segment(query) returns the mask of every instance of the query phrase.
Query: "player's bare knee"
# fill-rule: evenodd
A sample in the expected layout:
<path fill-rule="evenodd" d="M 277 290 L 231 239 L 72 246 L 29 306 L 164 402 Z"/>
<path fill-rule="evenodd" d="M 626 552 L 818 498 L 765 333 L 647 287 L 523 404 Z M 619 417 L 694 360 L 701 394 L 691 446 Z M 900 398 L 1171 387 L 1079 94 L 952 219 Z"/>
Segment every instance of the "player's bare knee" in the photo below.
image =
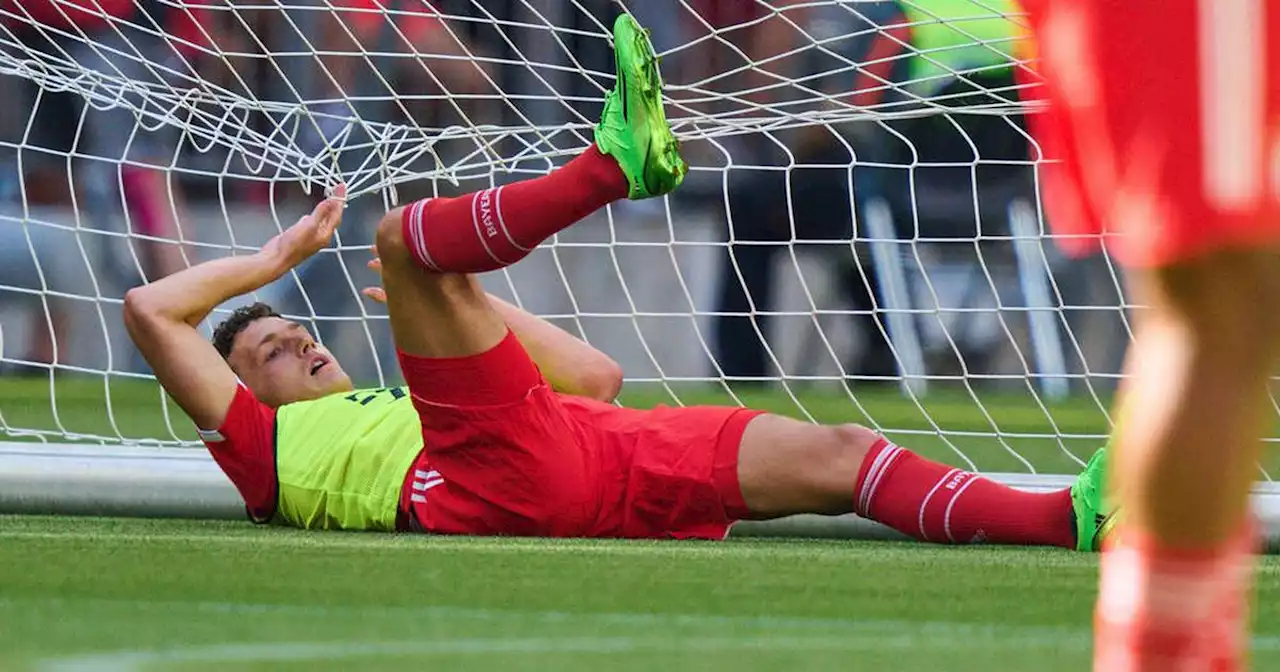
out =
<path fill-rule="evenodd" d="M 855 481 L 863 460 L 871 448 L 882 437 L 874 431 L 857 424 L 843 424 L 820 427 L 817 439 L 810 444 L 805 456 L 805 469 L 816 486 L 826 489 L 834 489 L 843 493 Z"/>
<path fill-rule="evenodd" d="M 853 502 L 851 493 L 863 461 L 874 443 L 881 438 L 875 432 L 856 424 L 814 427 L 812 439 L 798 456 L 795 473 L 798 498 L 782 509 L 834 514 L 848 511 Z"/>
<path fill-rule="evenodd" d="M 853 423 L 848 423 L 834 426 L 832 428 L 838 440 L 846 452 L 854 452 L 865 455 L 875 443 L 881 440 L 882 436 L 877 432 L 864 426 Z"/>
<path fill-rule="evenodd" d="M 385 267 L 410 260 L 411 256 L 403 236 L 402 217 L 404 208 L 394 208 L 385 214 L 380 221 L 377 228 L 375 243 L 377 252 Z"/>
<path fill-rule="evenodd" d="M 882 439 L 881 435 L 873 430 L 857 424 L 850 423 L 830 427 L 834 444 L 831 459 L 833 470 L 838 469 L 842 477 L 848 473 L 852 473 L 855 478 L 862 463 L 874 444 Z"/>

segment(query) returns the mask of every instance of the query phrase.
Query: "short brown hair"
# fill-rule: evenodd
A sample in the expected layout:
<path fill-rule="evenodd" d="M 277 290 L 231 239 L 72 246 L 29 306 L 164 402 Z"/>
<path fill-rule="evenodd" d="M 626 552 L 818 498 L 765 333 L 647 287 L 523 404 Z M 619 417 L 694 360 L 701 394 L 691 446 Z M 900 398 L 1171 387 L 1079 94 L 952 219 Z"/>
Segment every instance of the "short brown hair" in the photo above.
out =
<path fill-rule="evenodd" d="M 217 326 L 213 332 L 212 343 L 224 359 L 228 359 L 231 353 L 236 336 L 256 320 L 269 317 L 283 317 L 268 304 L 261 302 L 238 308 L 226 319 Z"/>

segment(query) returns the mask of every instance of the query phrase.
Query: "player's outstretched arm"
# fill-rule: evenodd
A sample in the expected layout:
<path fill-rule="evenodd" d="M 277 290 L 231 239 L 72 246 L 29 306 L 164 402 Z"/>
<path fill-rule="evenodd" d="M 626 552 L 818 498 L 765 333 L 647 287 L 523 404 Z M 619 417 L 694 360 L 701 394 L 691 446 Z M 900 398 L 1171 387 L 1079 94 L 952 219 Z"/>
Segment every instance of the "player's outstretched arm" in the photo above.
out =
<path fill-rule="evenodd" d="M 195 328 L 216 306 L 232 298 L 261 288 L 328 245 L 330 238 L 340 222 L 345 191 L 340 187 L 334 197 L 323 202 L 310 214 L 271 240 L 257 254 L 217 259 L 197 265 L 127 292 L 124 304 L 124 321 L 131 338 L 153 369 L 158 380 L 168 393 L 201 429 L 216 429 L 221 426 L 236 392 L 237 378 L 216 349 Z"/>

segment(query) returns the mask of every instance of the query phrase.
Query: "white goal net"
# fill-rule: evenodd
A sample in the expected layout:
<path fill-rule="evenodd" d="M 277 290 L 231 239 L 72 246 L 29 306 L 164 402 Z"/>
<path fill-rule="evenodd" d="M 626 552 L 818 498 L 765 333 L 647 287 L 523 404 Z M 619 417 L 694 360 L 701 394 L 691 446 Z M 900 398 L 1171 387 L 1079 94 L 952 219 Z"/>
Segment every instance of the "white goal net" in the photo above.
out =
<path fill-rule="evenodd" d="M 622 363 L 628 380 L 621 403 L 743 403 L 821 421 L 862 422 L 931 457 L 979 471 L 1070 475 L 1110 431 L 1109 407 L 1129 334 L 1121 274 L 1106 256 L 1067 263 L 1058 255 L 1043 216 L 1036 184 L 1051 164 L 1023 129 L 1035 67 L 1024 52 L 1023 18 L 1013 0 L 771 0 L 645 0 L 629 3 L 662 52 L 669 112 L 693 170 L 683 188 L 667 199 L 615 205 L 561 234 L 512 269 L 485 277 L 489 289 L 581 335 Z M 341 181 L 349 186 L 349 210 L 337 245 L 256 296 L 310 326 L 363 385 L 389 385 L 398 380 L 384 312 L 361 298 L 374 222 L 387 207 L 431 195 L 457 194 L 545 173 L 585 147 L 613 74 L 608 29 L 620 6 L 601 0 L 0 0 L 0 287 L 0 440 L 188 446 L 195 438 L 191 423 L 158 389 L 121 327 L 121 302 L 127 288 L 211 257 L 250 253 Z"/>

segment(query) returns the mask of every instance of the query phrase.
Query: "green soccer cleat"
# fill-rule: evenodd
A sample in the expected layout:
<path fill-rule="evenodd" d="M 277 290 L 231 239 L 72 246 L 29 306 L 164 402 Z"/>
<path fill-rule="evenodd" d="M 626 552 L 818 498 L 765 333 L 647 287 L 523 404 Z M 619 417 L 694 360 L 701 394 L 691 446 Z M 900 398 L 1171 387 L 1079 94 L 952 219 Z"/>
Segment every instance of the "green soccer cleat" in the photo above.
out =
<path fill-rule="evenodd" d="M 1113 526 L 1116 519 L 1114 506 L 1105 495 L 1104 481 L 1107 461 L 1107 448 L 1101 448 L 1096 451 L 1071 487 L 1071 496 L 1077 531 L 1077 551 L 1097 551 L 1101 549 L 1101 543 Z"/>
<path fill-rule="evenodd" d="M 617 81 L 614 89 L 608 93 L 600 122 L 595 129 L 594 138 L 597 148 L 617 161 L 630 185 L 628 198 L 636 200 L 667 194 L 681 185 L 688 168 L 679 152 L 679 145 L 665 117 L 662 100 L 663 83 L 659 72 L 658 61 L 646 31 L 627 13 L 616 19 L 613 32 Z"/>

